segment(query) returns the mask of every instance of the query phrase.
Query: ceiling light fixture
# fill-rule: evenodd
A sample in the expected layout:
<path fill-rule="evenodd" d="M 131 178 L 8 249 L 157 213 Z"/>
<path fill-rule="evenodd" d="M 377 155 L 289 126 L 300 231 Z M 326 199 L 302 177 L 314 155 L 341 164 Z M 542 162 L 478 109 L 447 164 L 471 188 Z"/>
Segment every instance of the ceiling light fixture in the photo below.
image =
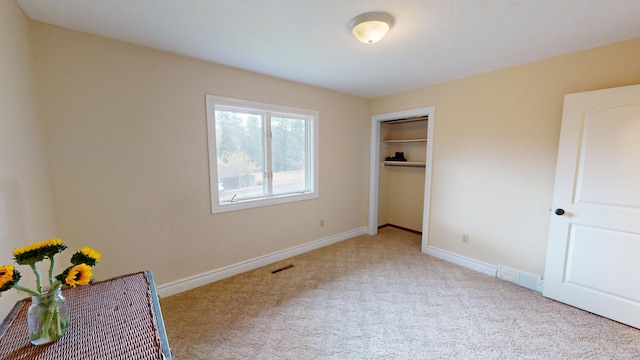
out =
<path fill-rule="evenodd" d="M 356 38 L 362 42 L 368 44 L 372 44 L 382 39 L 387 33 L 394 23 L 394 18 L 389 14 L 381 12 L 369 12 L 357 16 L 350 22 L 349 27 Z"/>

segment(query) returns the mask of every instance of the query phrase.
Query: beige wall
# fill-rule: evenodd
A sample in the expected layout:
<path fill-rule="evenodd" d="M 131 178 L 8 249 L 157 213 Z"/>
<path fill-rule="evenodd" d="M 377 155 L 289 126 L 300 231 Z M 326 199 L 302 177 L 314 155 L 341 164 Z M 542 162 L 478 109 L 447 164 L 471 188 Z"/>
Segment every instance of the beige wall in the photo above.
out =
<path fill-rule="evenodd" d="M 564 94 L 640 83 L 640 39 L 624 42 L 414 90 L 371 100 L 371 110 L 375 114 L 434 105 L 436 122 L 435 131 L 431 217 L 430 224 L 430 245 L 492 264 L 502 264 L 540 275 L 544 272 L 548 228 L 563 100 Z M 469 234 L 469 244 L 462 243 L 462 234 Z"/>
<path fill-rule="evenodd" d="M 34 22 L 33 33 L 41 85 L 43 118 L 47 127 L 54 196 L 60 232 L 71 245 L 91 245 L 103 253 L 103 259 L 95 270 L 98 279 L 151 268 L 158 285 L 216 269 L 284 249 L 366 226 L 368 199 L 368 142 L 369 104 L 366 100 L 291 82 L 93 36 Z M 320 112 L 320 199 L 212 215 L 210 205 L 205 106 L 205 93 L 315 110 Z"/>
<path fill-rule="evenodd" d="M 0 210 L 0 264 L 13 264 L 11 252 L 17 247 L 55 237 L 57 232 L 55 222 L 43 131 L 38 115 L 35 64 L 29 34 L 29 22 L 15 2 L 11 1 L 0 1 Z M 17 300 L 27 295 L 10 289 L 0 297 L 0 320 L 4 317 L 13 306 Z M 28 267 L 18 266 L 23 276 L 22 284 L 28 285 L 34 283 L 34 275 Z"/>

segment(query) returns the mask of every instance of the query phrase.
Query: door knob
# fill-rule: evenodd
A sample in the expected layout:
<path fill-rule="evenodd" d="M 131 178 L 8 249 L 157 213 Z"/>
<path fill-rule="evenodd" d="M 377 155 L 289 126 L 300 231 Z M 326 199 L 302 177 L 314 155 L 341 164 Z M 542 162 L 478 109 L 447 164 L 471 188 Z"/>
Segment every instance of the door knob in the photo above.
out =
<path fill-rule="evenodd" d="M 554 211 L 556 215 L 561 216 L 565 214 L 565 211 L 563 209 L 559 208 Z"/>

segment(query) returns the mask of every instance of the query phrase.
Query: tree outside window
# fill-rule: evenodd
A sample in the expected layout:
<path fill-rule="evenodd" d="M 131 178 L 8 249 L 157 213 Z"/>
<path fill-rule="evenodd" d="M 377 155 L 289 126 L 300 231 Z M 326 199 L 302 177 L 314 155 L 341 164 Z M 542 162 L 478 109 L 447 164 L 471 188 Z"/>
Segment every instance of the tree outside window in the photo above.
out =
<path fill-rule="evenodd" d="M 217 183 L 212 185 L 213 212 L 252 207 L 245 204 L 265 202 L 266 204 L 286 202 L 285 197 L 289 197 L 288 201 L 295 201 L 317 196 L 315 149 L 314 126 L 318 113 L 309 111 L 208 96 L 208 123 L 211 155 L 215 155 L 215 164 L 211 164 L 210 173 Z M 214 154 L 211 154 L 212 150 L 211 142 L 215 143 Z"/>

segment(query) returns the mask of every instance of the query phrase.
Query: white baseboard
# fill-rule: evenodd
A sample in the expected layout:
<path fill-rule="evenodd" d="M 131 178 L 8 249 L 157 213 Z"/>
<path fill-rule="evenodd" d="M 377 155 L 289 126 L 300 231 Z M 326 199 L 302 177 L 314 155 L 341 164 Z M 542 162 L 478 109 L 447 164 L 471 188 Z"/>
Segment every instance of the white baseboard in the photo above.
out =
<path fill-rule="evenodd" d="M 429 246 L 427 248 L 427 254 L 450 262 L 454 263 L 491 276 L 496 278 L 497 271 L 497 267 L 493 265 L 486 263 L 448 251 Z"/>
<path fill-rule="evenodd" d="M 252 259 L 244 261 L 218 269 L 199 274 L 175 281 L 157 286 L 157 290 L 159 297 L 166 297 L 217 281 L 232 276 L 301 254 L 335 243 L 357 236 L 367 234 L 367 227 L 359 228 L 313 241 Z"/>

